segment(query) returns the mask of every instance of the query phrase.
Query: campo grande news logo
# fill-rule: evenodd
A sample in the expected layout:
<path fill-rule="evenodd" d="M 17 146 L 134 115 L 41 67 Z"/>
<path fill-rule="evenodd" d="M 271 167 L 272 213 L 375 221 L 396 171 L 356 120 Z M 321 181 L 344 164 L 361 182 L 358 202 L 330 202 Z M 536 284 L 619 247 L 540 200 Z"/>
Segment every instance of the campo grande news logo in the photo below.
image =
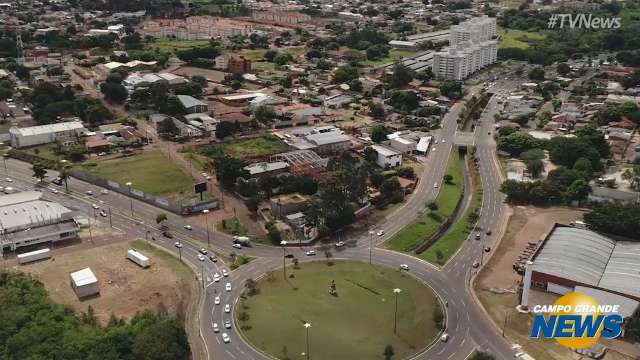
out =
<path fill-rule="evenodd" d="M 572 349 L 579 349 L 586 348 L 596 343 L 600 337 L 607 339 L 612 339 L 620 336 L 622 332 L 623 317 L 618 314 L 620 305 L 608 305 L 598 304 L 594 298 L 583 293 L 571 292 L 557 299 L 553 305 L 537 305 L 531 310 L 536 314 L 534 320 L 531 332 L 531 338 L 554 338 L 559 344 Z"/>

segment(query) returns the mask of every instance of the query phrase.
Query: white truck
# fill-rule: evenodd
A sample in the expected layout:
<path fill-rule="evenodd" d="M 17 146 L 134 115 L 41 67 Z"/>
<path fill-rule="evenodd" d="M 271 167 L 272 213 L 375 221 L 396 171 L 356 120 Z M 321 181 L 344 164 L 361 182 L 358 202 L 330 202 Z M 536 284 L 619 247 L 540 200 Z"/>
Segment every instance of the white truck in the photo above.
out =
<path fill-rule="evenodd" d="M 17 260 L 19 264 L 24 264 L 35 261 L 50 258 L 51 256 L 49 247 L 44 249 L 33 251 L 20 254 L 17 255 Z"/>
<path fill-rule="evenodd" d="M 240 244 L 240 245 L 249 247 L 250 245 L 250 241 L 249 237 L 243 236 L 234 236 L 233 239 L 233 243 L 236 244 Z"/>
<path fill-rule="evenodd" d="M 127 252 L 127 258 L 138 265 L 143 268 L 146 268 L 150 266 L 150 261 L 148 257 L 141 253 L 133 249 L 129 249 Z"/>

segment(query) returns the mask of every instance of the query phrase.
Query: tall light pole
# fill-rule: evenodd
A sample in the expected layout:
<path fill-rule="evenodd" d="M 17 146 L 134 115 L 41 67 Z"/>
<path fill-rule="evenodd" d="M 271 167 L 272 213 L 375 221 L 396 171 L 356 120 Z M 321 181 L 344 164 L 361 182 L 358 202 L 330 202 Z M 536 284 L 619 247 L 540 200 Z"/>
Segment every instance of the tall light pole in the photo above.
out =
<path fill-rule="evenodd" d="M 7 163 L 6 164 L 7 159 L 9 156 L 9 155 L 5 153 L 4 155 L 3 153 L 3 158 L 5 174 L 8 176 Z"/>
<path fill-rule="evenodd" d="M 67 177 L 68 179 L 67 168 L 68 168 L 66 162 L 67 164 L 67 160 L 64 159 L 60 160 L 60 162 L 62 167 L 61 171 L 62 170 L 64 178 L 65 186 L 65 190 L 68 194 L 69 190 L 68 188 L 68 184 Z"/>
<path fill-rule="evenodd" d="M 205 217 L 206 226 L 207 240 L 207 245 L 209 248 L 210 244 L 210 236 L 208 220 L 208 213 L 211 212 L 207 209 L 205 209 L 202 211 Z"/>
<path fill-rule="evenodd" d="M 372 248 L 373 236 L 374 232 L 373 230 L 369 230 L 370 241 L 369 244 L 369 263 L 372 264 Z"/>
<path fill-rule="evenodd" d="M 285 246 L 287 245 L 287 241 L 282 240 L 280 244 L 281 244 L 283 252 L 283 277 L 286 281 L 286 261 L 285 252 L 286 254 Z"/>
<path fill-rule="evenodd" d="M 306 356 L 307 360 L 311 359 L 310 358 L 309 349 L 309 329 L 311 326 L 311 324 L 306 322 L 305 322 L 303 326 L 305 327 L 306 331 Z"/>
<path fill-rule="evenodd" d="M 178 249 L 179 253 L 179 258 L 182 263 L 182 261 L 181 250 L 183 246 L 180 242 L 177 242 L 173 245 Z"/>
<path fill-rule="evenodd" d="M 132 182 L 127 182 L 125 185 L 128 187 L 130 200 L 131 215 L 133 218 L 134 214 L 133 206 L 132 189 Z"/>
<path fill-rule="evenodd" d="M 395 303 L 394 322 L 394 334 L 396 334 L 397 328 L 397 322 L 398 300 L 398 296 L 402 291 L 402 290 L 398 288 L 394 288 L 393 291 L 395 295 Z"/>

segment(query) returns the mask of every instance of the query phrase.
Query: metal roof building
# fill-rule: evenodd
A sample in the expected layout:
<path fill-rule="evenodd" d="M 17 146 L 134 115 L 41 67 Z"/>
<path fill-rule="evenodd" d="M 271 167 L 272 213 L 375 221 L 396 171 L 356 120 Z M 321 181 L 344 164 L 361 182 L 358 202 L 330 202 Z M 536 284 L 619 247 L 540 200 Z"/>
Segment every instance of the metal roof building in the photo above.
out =
<path fill-rule="evenodd" d="M 540 288 L 553 293 L 562 294 L 586 287 L 622 296 L 636 300 L 640 300 L 640 242 L 626 241 L 619 241 L 589 230 L 556 224 L 539 247 L 525 271 L 525 287 Z"/>

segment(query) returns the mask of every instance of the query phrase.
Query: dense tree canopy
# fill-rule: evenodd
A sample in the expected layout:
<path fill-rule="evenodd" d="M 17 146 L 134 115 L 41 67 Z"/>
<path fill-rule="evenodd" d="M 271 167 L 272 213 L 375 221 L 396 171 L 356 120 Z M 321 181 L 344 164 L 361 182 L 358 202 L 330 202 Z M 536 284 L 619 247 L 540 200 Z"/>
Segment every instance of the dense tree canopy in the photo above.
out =
<path fill-rule="evenodd" d="M 640 204 L 632 203 L 610 202 L 595 203 L 590 211 L 584 215 L 584 219 L 590 228 L 594 230 L 606 233 L 634 238 L 640 241 L 640 213 Z"/>

